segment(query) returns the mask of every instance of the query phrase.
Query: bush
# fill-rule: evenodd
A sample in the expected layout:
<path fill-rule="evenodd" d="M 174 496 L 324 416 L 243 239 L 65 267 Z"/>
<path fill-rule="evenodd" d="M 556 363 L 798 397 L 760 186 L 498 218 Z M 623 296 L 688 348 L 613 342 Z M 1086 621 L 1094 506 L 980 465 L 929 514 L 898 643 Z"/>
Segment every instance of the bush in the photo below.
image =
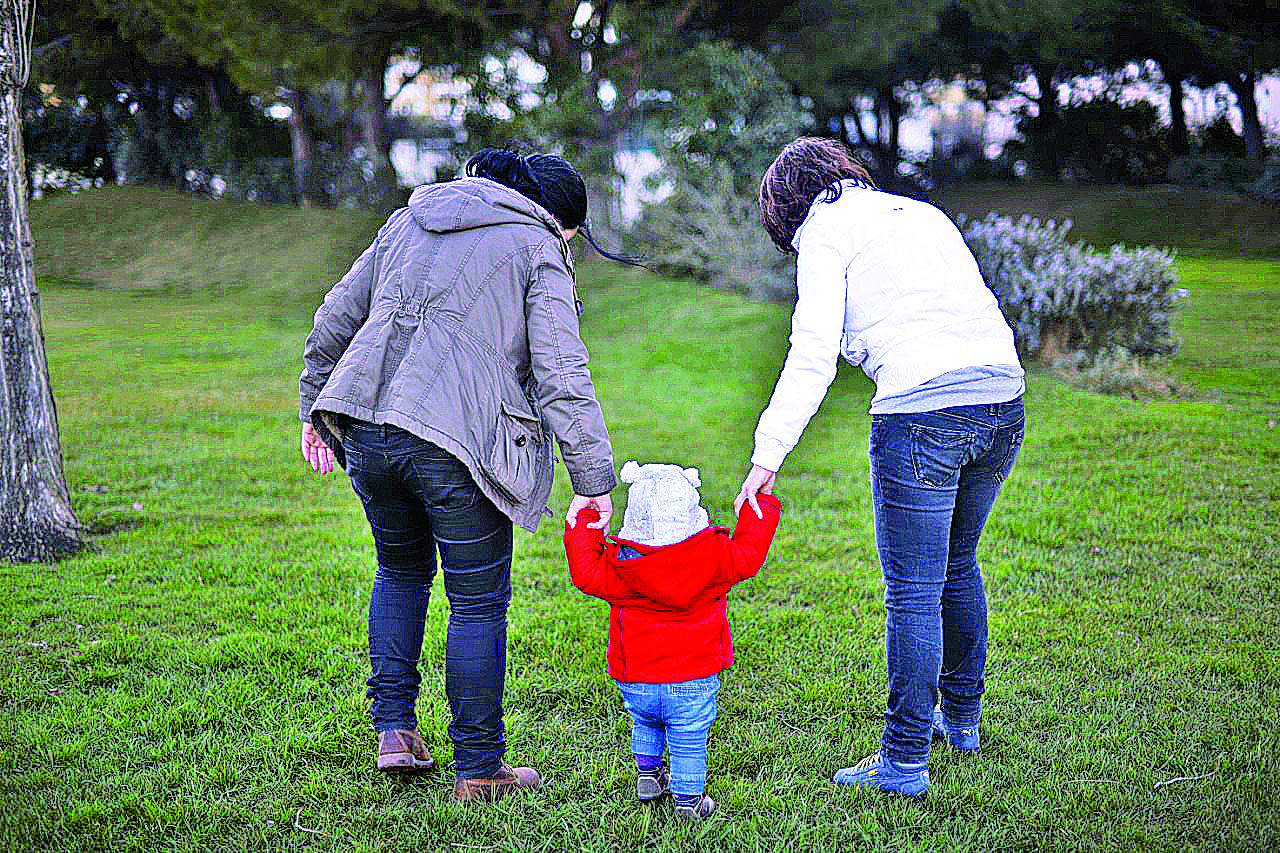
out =
<path fill-rule="evenodd" d="M 1056 151 L 1060 173 L 1052 177 L 1092 183 L 1143 185 L 1166 180 L 1169 157 L 1169 130 L 1160 123 L 1158 110 L 1148 102 L 1126 104 L 1105 97 L 1065 106 L 1057 116 L 1020 119 L 1019 129 L 1028 139 L 1032 151 Z M 1039 162 L 1035 165 L 1043 171 L 1047 164 Z"/>
<path fill-rule="evenodd" d="M 1247 153 L 1247 147 L 1243 136 L 1236 132 L 1224 112 L 1212 123 L 1198 129 L 1194 134 L 1192 140 L 1195 150 L 1204 155 L 1244 159 Z"/>
<path fill-rule="evenodd" d="M 1280 203 L 1280 160 L 1269 160 L 1266 164 L 1262 175 L 1250 185 L 1249 191 L 1254 197 L 1267 202 Z"/>
<path fill-rule="evenodd" d="M 650 234 L 660 234 L 645 241 L 648 245 L 660 247 L 654 265 L 667 272 L 698 277 L 715 285 L 737 291 L 756 299 L 779 301 L 795 299 L 794 260 L 778 252 L 763 228 L 755 198 L 736 191 L 733 177 L 727 169 L 719 169 L 714 176 L 701 179 L 699 192 L 686 194 L 679 204 L 655 205 L 646 216 L 644 224 Z"/>
<path fill-rule="evenodd" d="M 783 300 L 794 297 L 793 263 L 774 249 L 761 224 L 754 194 L 761 176 L 781 148 L 801 134 L 809 119 L 765 55 L 723 44 L 705 44 L 687 52 L 679 68 L 672 71 L 671 90 L 678 93 L 669 109 L 657 112 L 653 118 L 661 139 L 657 147 L 662 169 L 652 180 L 663 183 L 672 191 L 664 201 L 649 206 L 633 230 L 639 244 L 657 249 L 653 264 L 664 272 L 697 277 L 760 299 Z"/>
<path fill-rule="evenodd" d="M 1171 183 L 1212 189 L 1245 191 L 1259 179 L 1261 171 L 1259 166 L 1242 157 L 1196 154 L 1172 158 L 1169 168 L 1169 179 Z"/>
<path fill-rule="evenodd" d="M 1179 346 L 1172 333 L 1172 314 L 1184 292 L 1178 288 L 1173 252 L 1149 247 L 1132 249 L 1117 245 L 1104 253 L 1066 238 L 1072 223 L 1042 222 L 1026 216 L 1017 221 L 992 213 L 978 222 L 960 218 L 961 230 L 1001 308 L 1013 328 L 1020 354 L 1051 364 L 1066 359 L 1081 367 L 1119 352 L 1138 357 L 1173 354 Z"/>

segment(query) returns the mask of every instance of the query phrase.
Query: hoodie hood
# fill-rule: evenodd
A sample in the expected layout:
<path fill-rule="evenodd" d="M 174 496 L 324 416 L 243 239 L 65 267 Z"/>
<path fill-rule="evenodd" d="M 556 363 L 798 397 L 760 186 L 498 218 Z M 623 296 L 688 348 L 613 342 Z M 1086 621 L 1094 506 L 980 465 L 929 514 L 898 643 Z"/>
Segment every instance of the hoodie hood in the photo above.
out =
<path fill-rule="evenodd" d="M 721 552 L 731 533 L 727 528 L 709 526 L 675 545 L 656 546 L 635 542 L 619 537 L 608 537 L 616 544 L 630 546 L 643 556 L 630 559 L 620 559 L 614 549 L 609 550 L 609 562 L 620 578 L 643 598 L 663 609 L 678 612 L 687 611 L 696 604 L 722 595 L 731 584 L 718 584 L 716 580 L 721 568 Z"/>
<path fill-rule="evenodd" d="M 488 226 L 515 224 L 542 227 L 561 237 L 559 228 L 554 218 L 545 208 L 513 189 L 486 178 L 468 177 L 447 182 L 420 186 L 413 191 L 408 206 L 418 224 L 429 232 L 453 232 Z"/>

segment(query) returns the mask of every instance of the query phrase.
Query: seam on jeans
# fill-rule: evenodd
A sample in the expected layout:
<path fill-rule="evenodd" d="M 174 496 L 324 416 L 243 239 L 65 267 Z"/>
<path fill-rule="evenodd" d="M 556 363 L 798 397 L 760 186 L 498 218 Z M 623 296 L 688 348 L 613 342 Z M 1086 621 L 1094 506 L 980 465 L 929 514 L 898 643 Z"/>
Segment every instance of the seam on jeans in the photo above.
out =
<path fill-rule="evenodd" d="M 1004 456 L 998 469 L 997 468 L 996 479 L 997 483 L 1002 484 L 1006 481 L 1012 469 L 1016 456 L 1020 449 L 1024 440 L 1024 434 L 1021 430 L 1007 443 Z"/>
<path fill-rule="evenodd" d="M 450 507 L 446 509 L 441 509 L 424 501 L 424 507 L 430 512 L 464 512 L 474 509 L 480 501 L 482 495 L 474 480 L 470 480 L 466 483 L 457 483 L 457 485 L 470 488 L 471 500 L 464 506 Z M 419 467 L 420 459 L 411 456 L 408 460 L 412 471 L 420 489 L 419 494 L 426 493 L 422 486 L 431 480 L 424 476 Z"/>

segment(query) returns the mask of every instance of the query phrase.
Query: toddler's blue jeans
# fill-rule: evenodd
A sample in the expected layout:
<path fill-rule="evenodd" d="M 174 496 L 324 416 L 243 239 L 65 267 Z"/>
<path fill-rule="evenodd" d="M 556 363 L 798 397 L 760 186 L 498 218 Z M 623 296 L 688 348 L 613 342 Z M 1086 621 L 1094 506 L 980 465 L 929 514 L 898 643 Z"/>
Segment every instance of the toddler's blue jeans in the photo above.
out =
<path fill-rule="evenodd" d="M 617 681 L 625 707 L 632 719 L 632 752 L 638 755 L 661 756 L 666 748 L 670 755 L 669 788 L 675 794 L 690 796 L 703 794 L 707 772 L 707 745 L 709 730 L 717 715 L 716 696 L 720 686 L 718 674 L 702 678 L 676 683 L 646 683 Z"/>
<path fill-rule="evenodd" d="M 870 438 L 871 480 L 877 546 L 885 584 L 888 700 L 881 754 L 900 763 L 927 761 L 932 727 L 932 711 L 940 692 L 943 714 L 954 723 L 974 723 L 979 717 L 987 648 L 987 616 L 985 592 L 976 554 L 979 538 L 999 490 L 1012 467 L 1023 438 L 1025 417 L 1021 397 L 1007 403 L 960 406 L 919 414 L 873 415 Z"/>
<path fill-rule="evenodd" d="M 431 586 L 436 572 L 436 552 L 438 548 L 450 610 L 445 656 L 445 690 L 453 716 L 448 732 L 453 743 L 456 774 L 462 778 L 489 778 L 497 774 L 504 753 L 503 708 L 507 615 L 511 594 L 512 524 L 479 490 L 467 469 L 458 459 L 437 446 L 396 427 L 348 421 L 343 446 L 353 488 L 364 504 L 379 559 L 371 597 L 368 628 L 372 674 L 367 684 L 375 729 L 417 729 L 415 706 L 421 680 L 418 665 Z"/>

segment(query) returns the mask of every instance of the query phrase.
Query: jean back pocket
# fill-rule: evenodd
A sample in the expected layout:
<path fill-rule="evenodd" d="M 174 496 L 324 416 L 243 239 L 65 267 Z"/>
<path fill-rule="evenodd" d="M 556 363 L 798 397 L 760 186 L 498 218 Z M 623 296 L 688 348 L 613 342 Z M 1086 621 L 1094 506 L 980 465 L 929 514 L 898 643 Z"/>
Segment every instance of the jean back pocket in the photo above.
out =
<path fill-rule="evenodd" d="M 913 472 L 918 482 L 924 485 L 937 488 L 957 486 L 961 467 L 971 459 L 975 433 L 969 430 L 944 429 L 920 424 L 911 424 L 911 456 Z"/>

